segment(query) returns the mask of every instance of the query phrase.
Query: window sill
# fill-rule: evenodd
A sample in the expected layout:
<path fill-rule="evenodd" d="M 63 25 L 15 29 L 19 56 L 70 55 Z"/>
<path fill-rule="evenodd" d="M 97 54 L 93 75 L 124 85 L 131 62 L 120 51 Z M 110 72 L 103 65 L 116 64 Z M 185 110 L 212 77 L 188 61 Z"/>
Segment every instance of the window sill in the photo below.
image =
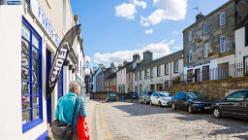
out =
<path fill-rule="evenodd" d="M 25 124 L 23 124 L 22 129 L 23 134 L 24 133 L 38 125 L 42 123 L 43 121 L 43 120 L 39 118 L 40 119 L 37 119 L 29 123 Z"/>

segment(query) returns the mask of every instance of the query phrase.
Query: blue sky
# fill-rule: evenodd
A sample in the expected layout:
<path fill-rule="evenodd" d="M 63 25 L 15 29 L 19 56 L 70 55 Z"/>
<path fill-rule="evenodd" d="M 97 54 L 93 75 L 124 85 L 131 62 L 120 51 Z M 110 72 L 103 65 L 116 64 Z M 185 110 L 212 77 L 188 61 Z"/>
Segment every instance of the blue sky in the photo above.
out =
<path fill-rule="evenodd" d="M 155 59 L 179 50 L 183 48 L 183 43 L 182 30 L 195 22 L 195 15 L 199 12 L 194 8 L 197 7 L 205 15 L 227 2 L 229 0 L 71 0 L 72 8 L 74 14 L 78 14 L 82 25 L 82 32 L 84 40 L 84 46 L 86 55 L 90 58 L 91 66 L 95 66 L 102 63 L 109 67 L 110 61 L 119 64 L 126 60 L 131 61 L 133 53 L 137 53 L 141 54 L 144 50 L 149 50 L 153 51 Z"/>

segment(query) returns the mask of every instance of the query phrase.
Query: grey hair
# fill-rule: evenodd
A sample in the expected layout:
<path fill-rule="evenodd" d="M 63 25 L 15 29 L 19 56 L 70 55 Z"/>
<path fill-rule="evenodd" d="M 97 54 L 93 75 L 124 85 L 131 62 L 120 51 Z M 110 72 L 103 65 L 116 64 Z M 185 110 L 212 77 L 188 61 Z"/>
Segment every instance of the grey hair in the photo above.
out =
<path fill-rule="evenodd" d="M 76 81 L 71 81 L 69 84 L 69 92 L 74 92 L 75 94 L 75 90 L 79 88 L 80 88 L 80 86 L 78 82 Z"/>

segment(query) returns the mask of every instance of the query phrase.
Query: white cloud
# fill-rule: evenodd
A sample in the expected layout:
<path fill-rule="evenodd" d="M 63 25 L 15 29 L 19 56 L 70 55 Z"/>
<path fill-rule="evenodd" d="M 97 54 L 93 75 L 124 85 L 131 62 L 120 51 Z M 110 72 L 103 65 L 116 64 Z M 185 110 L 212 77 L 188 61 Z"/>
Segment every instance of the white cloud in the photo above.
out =
<path fill-rule="evenodd" d="M 91 58 L 89 56 L 85 56 L 85 62 L 89 61 L 88 62 L 90 63 L 91 62 Z"/>
<path fill-rule="evenodd" d="M 130 19 L 130 20 L 135 18 L 136 8 L 135 10 L 135 5 L 130 3 L 131 4 L 124 3 L 120 5 L 115 7 L 116 15 L 116 16 L 123 17 L 129 19 Z"/>
<path fill-rule="evenodd" d="M 122 4 L 115 7 L 116 16 L 117 16 L 129 19 L 130 20 L 134 19 L 135 17 L 136 12 L 136 8 L 139 7 L 143 9 L 146 9 L 147 7 L 147 6 L 146 2 L 138 0 L 133 0 L 131 1 L 129 2 L 131 3 L 122 3 Z"/>
<path fill-rule="evenodd" d="M 112 62 L 114 62 L 116 65 L 121 64 L 122 64 L 124 60 L 126 60 L 131 61 L 132 59 L 133 54 L 138 53 L 142 58 L 142 53 L 147 50 L 149 50 L 153 52 L 153 58 L 155 59 L 166 55 L 172 53 L 173 43 L 174 45 L 174 40 L 169 41 L 163 40 L 164 41 L 149 44 L 144 47 L 140 49 L 132 50 L 119 50 L 121 51 L 103 53 L 97 52 L 94 56 L 94 57 L 93 61 L 96 63 L 100 64 L 100 63 L 105 65 L 107 66 Z"/>
<path fill-rule="evenodd" d="M 153 0 L 153 4 L 157 9 L 151 13 L 148 17 L 141 17 L 141 18 L 140 22 L 142 26 L 145 26 L 156 25 L 160 23 L 165 20 L 171 20 L 175 21 L 182 20 L 185 18 L 187 11 L 187 1 L 189 0 Z"/>
<path fill-rule="evenodd" d="M 153 33 L 153 29 L 147 29 L 149 30 L 145 30 L 145 34 L 152 34 Z"/>
<path fill-rule="evenodd" d="M 133 0 L 133 4 L 138 7 L 140 7 L 144 9 L 148 8 L 147 7 L 147 6 L 146 2 L 138 0 Z"/>

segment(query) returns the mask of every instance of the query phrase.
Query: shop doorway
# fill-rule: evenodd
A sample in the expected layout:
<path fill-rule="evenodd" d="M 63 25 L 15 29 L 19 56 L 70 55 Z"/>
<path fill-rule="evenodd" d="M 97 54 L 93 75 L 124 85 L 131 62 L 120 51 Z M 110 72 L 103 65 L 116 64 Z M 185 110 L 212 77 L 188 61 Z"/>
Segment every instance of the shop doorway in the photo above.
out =
<path fill-rule="evenodd" d="M 195 72 L 195 82 L 200 82 L 200 69 L 196 69 Z"/>
<path fill-rule="evenodd" d="M 64 85 L 63 79 L 64 81 L 63 69 L 63 67 L 60 73 L 60 75 L 58 81 L 58 99 L 64 95 L 64 86 L 63 83 Z"/>
<path fill-rule="evenodd" d="M 150 90 L 153 90 L 151 91 L 155 90 L 155 85 L 153 84 L 151 85 L 150 86 Z"/>
<path fill-rule="evenodd" d="M 50 52 L 47 48 L 46 53 L 46 83 L 48 83 L 49 75 L 51 67 L 51 62 L 52 58 L 51 51 Z M 47 122 L 51 124 L 52 122 L 52 96 L 51 96 L 47 98 Z"/>
<path fill-rule="evenodd" d="M 163 89 L 163 85 L 161 83 L 156 85 L 156 90 L 158 91 L 162 91 Z"/>

